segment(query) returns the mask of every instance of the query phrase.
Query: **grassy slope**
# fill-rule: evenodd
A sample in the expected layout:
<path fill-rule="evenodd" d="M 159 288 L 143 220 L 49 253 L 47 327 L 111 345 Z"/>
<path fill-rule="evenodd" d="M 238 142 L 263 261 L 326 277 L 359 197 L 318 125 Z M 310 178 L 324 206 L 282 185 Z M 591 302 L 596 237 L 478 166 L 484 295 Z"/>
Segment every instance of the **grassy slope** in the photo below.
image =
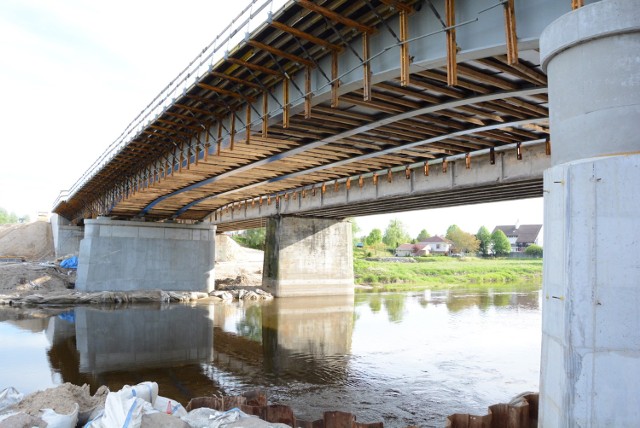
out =
<path fill-rule="evenodd" d="M 542 259 L 483 259 L 472 257 L 459 258 L 443 257 L 431 257 L 417 258 L 418 263 L 369 262 L 355 256 L 354 263 L 354 269 L 357 284 L 378 285 L 385 285 L 385 289 L 396 288 L 387 286 L 393 284 L 397 285 L 401 284 L 433 288 L 468 285 L 481 285 L 512 284 L 530 282 L 539 283 L 542 275 Z"/>

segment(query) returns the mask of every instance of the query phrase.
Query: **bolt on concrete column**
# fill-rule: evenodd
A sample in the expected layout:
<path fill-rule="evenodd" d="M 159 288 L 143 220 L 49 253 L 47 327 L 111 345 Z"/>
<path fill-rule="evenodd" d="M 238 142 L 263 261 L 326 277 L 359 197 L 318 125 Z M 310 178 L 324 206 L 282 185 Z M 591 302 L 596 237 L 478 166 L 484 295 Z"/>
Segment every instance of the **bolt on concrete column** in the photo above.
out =
<path fill-rule="evenodd" d="M 640 308 L 640 230 L 638 219 L 640 208 L 640 66 L 640 6 L 637 0 L 605 0 L 574 11 L 560 18 L 546 28 L 540 39 L 542 60 L 548 74 L 552 149 L 552 167 L 545 172 L 543 323 L 540 393 L 540 427 L 636 426 L 640 417 L 637 398 L 640 394 Z"/>
<path fill-rule="evenodd" d="M 330 219 L 287 216 L 269 217 L 267 224 L 263 276 L 263 286 L 277 297 L 336 295 L 354 293 L 352 235 L 350 222 Z"/>

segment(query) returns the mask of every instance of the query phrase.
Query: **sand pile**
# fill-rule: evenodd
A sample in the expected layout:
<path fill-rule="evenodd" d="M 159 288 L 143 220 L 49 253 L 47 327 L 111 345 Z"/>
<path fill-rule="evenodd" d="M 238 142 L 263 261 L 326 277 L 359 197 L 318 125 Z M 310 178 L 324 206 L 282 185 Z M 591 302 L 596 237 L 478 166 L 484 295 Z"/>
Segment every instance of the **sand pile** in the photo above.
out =
<path fill-rule="evenodd" d="M 36 263 L 0 263 L 0 299 L 2 295 L 22 296 L 36 293 L 41 294 L 45 294 L 53 292 L 61 292 L 73 287 L 75 282 L 75 272 L 68 274 L 62 269 L 56 267 L 42 266 Z"/>
<path fill-rule="evenodd" d="M 60 414 L 68 414 L 74 410 L 74 403 L 78 403 L 79 407 L 79 413 L 88 413 L 98 406 L 104 406 L 106 396 L 109 391 L 106 386 L 102 386 L 97 390 L 95 395 L 91 397 L 89 386 L 85 384 L 81 387 L 70 383 L 66 383 L 53 388 L 51 388 L 28 395 L 15 407 L 16 411 L 23 412 L 34 416 L 38 416 L 41 409 L 49 408 Z"/>
<path fill-rule="evenodd" d="M 247 248 L 241 246 L 229 236 L 223 234 L 216 236 L 216 263 L 215 267 L 216 287 L 221 286 L 237 285 L 250 286 L 260 286 L 262 282 L 262 271 L 264 255 L 264 251 Z"/>
<path fill-rule="evenodd" d="M 53 239 L 50 224 L 44 221 L 37 221 L 32 223 L 20 224 L 0 225 L 0 257 L 22 257 L 27 260 L 34 261 L 50 259 L 54 258 L 54 250 Z"/>

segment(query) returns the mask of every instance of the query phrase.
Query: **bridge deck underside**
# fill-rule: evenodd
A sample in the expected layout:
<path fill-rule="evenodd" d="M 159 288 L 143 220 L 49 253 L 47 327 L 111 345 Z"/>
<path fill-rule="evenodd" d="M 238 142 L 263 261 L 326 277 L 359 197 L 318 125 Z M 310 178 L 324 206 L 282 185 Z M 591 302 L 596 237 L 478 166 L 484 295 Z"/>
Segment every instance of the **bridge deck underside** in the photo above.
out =
<path fill-rule="evenodd" d="M 67 201 L 54 209 L 67 218 L 75 219 L 103 214 L 120 218 L 143 217 L 154 220 L 171 219 L 200 220 L 236 202 L 254 203 L 281 196 L 290 191 L 331 186 L 335 180 L 359 179 L 362 174 L 380 173 L 386 169 L 525 142 L 546 139 L 549 133 L 545 74 L 540 69 L 535 51 L 523 51 L 515 64 L 502 54 L 460 62 L 457 66 L 457 83 L 449 86 L 447 67 L 413 70 L 405 83 L 398 77 L 373 82 L 369 101 L 364 85 L 346 90 L 336 88 L 337 100 L 326 96 L 311 100 L 306 110 L 300 105 L 288 113 L 270 116 L 263 127 L 254 105 L 261 97 L 274 98 L 271 92 L 289 76 L 315 65 L 336 47 L 342 48 L 356 37 L 362 37 L 360 30 L 354 30 L 354 21 L 368 28 L 378 27 L 398 11 L 381 1 L 328 1 L 314 2 L 327 8 L 319 12 L 304 6 L 305 2 L 293 3 L 270 23 L 255 31 L 248 42 L 237 47 L 168 109 L 154 120 Z M 494 192 L 478 190 L 474 202 L 537 196 L 542 194 L 540 182 Z M 359 213 L 389 212 L 394 204 L 373 204 L 358 208 Z M 335 217 L 354 215 L 354 209 L 345 208 L 322 214 Z M 441 206 L 470 201 L 466 190 Z M 249 138 L 243 126 L 248 121 L 253 124 Z M 401 3 L 410 8 L 414 2 Z M 425 204 L 416 202 L 415 209 Z"/>

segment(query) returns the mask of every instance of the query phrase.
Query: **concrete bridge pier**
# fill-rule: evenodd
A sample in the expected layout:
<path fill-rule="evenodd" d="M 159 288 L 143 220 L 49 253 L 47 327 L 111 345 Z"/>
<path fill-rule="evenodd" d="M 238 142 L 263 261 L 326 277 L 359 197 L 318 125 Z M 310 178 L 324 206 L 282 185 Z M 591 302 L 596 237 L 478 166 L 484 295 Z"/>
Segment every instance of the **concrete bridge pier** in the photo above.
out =
<path fill-rule="evenodd" d="M 80 246 L 76 289 L 80 291 L 137 291 L 142 290 L 197 291 L 208 292 L 214 290 L 215 225 L 205 223 L 195 224 L 153 223 L 130 221 L 120 221 L 100 217 L 94 220 L 85 220 L 85 234 Z"/>
<path fill-rule="evenodd" d="M 545 209 L 543 320 L 540 395 L 540 427 L 637 426 L 640 414 L 637 402 L 640 390 L 640 241 L 640 11 L 637 0 L 603 0 L 564 15 L 546 28 L 541 37 L 541 57 L 549 79 L 551 137 L 553 145 L 552 166 L 544 175 Z"/>
<path fill-rule="evenodd" d="M 276 297 L 311 296 L 353 294 L 354 290 L 352 232 L 350 222 L 331 219 L 289 216 L 276 216 L 267 219 L 263 275 L 263 286 Z"/>

